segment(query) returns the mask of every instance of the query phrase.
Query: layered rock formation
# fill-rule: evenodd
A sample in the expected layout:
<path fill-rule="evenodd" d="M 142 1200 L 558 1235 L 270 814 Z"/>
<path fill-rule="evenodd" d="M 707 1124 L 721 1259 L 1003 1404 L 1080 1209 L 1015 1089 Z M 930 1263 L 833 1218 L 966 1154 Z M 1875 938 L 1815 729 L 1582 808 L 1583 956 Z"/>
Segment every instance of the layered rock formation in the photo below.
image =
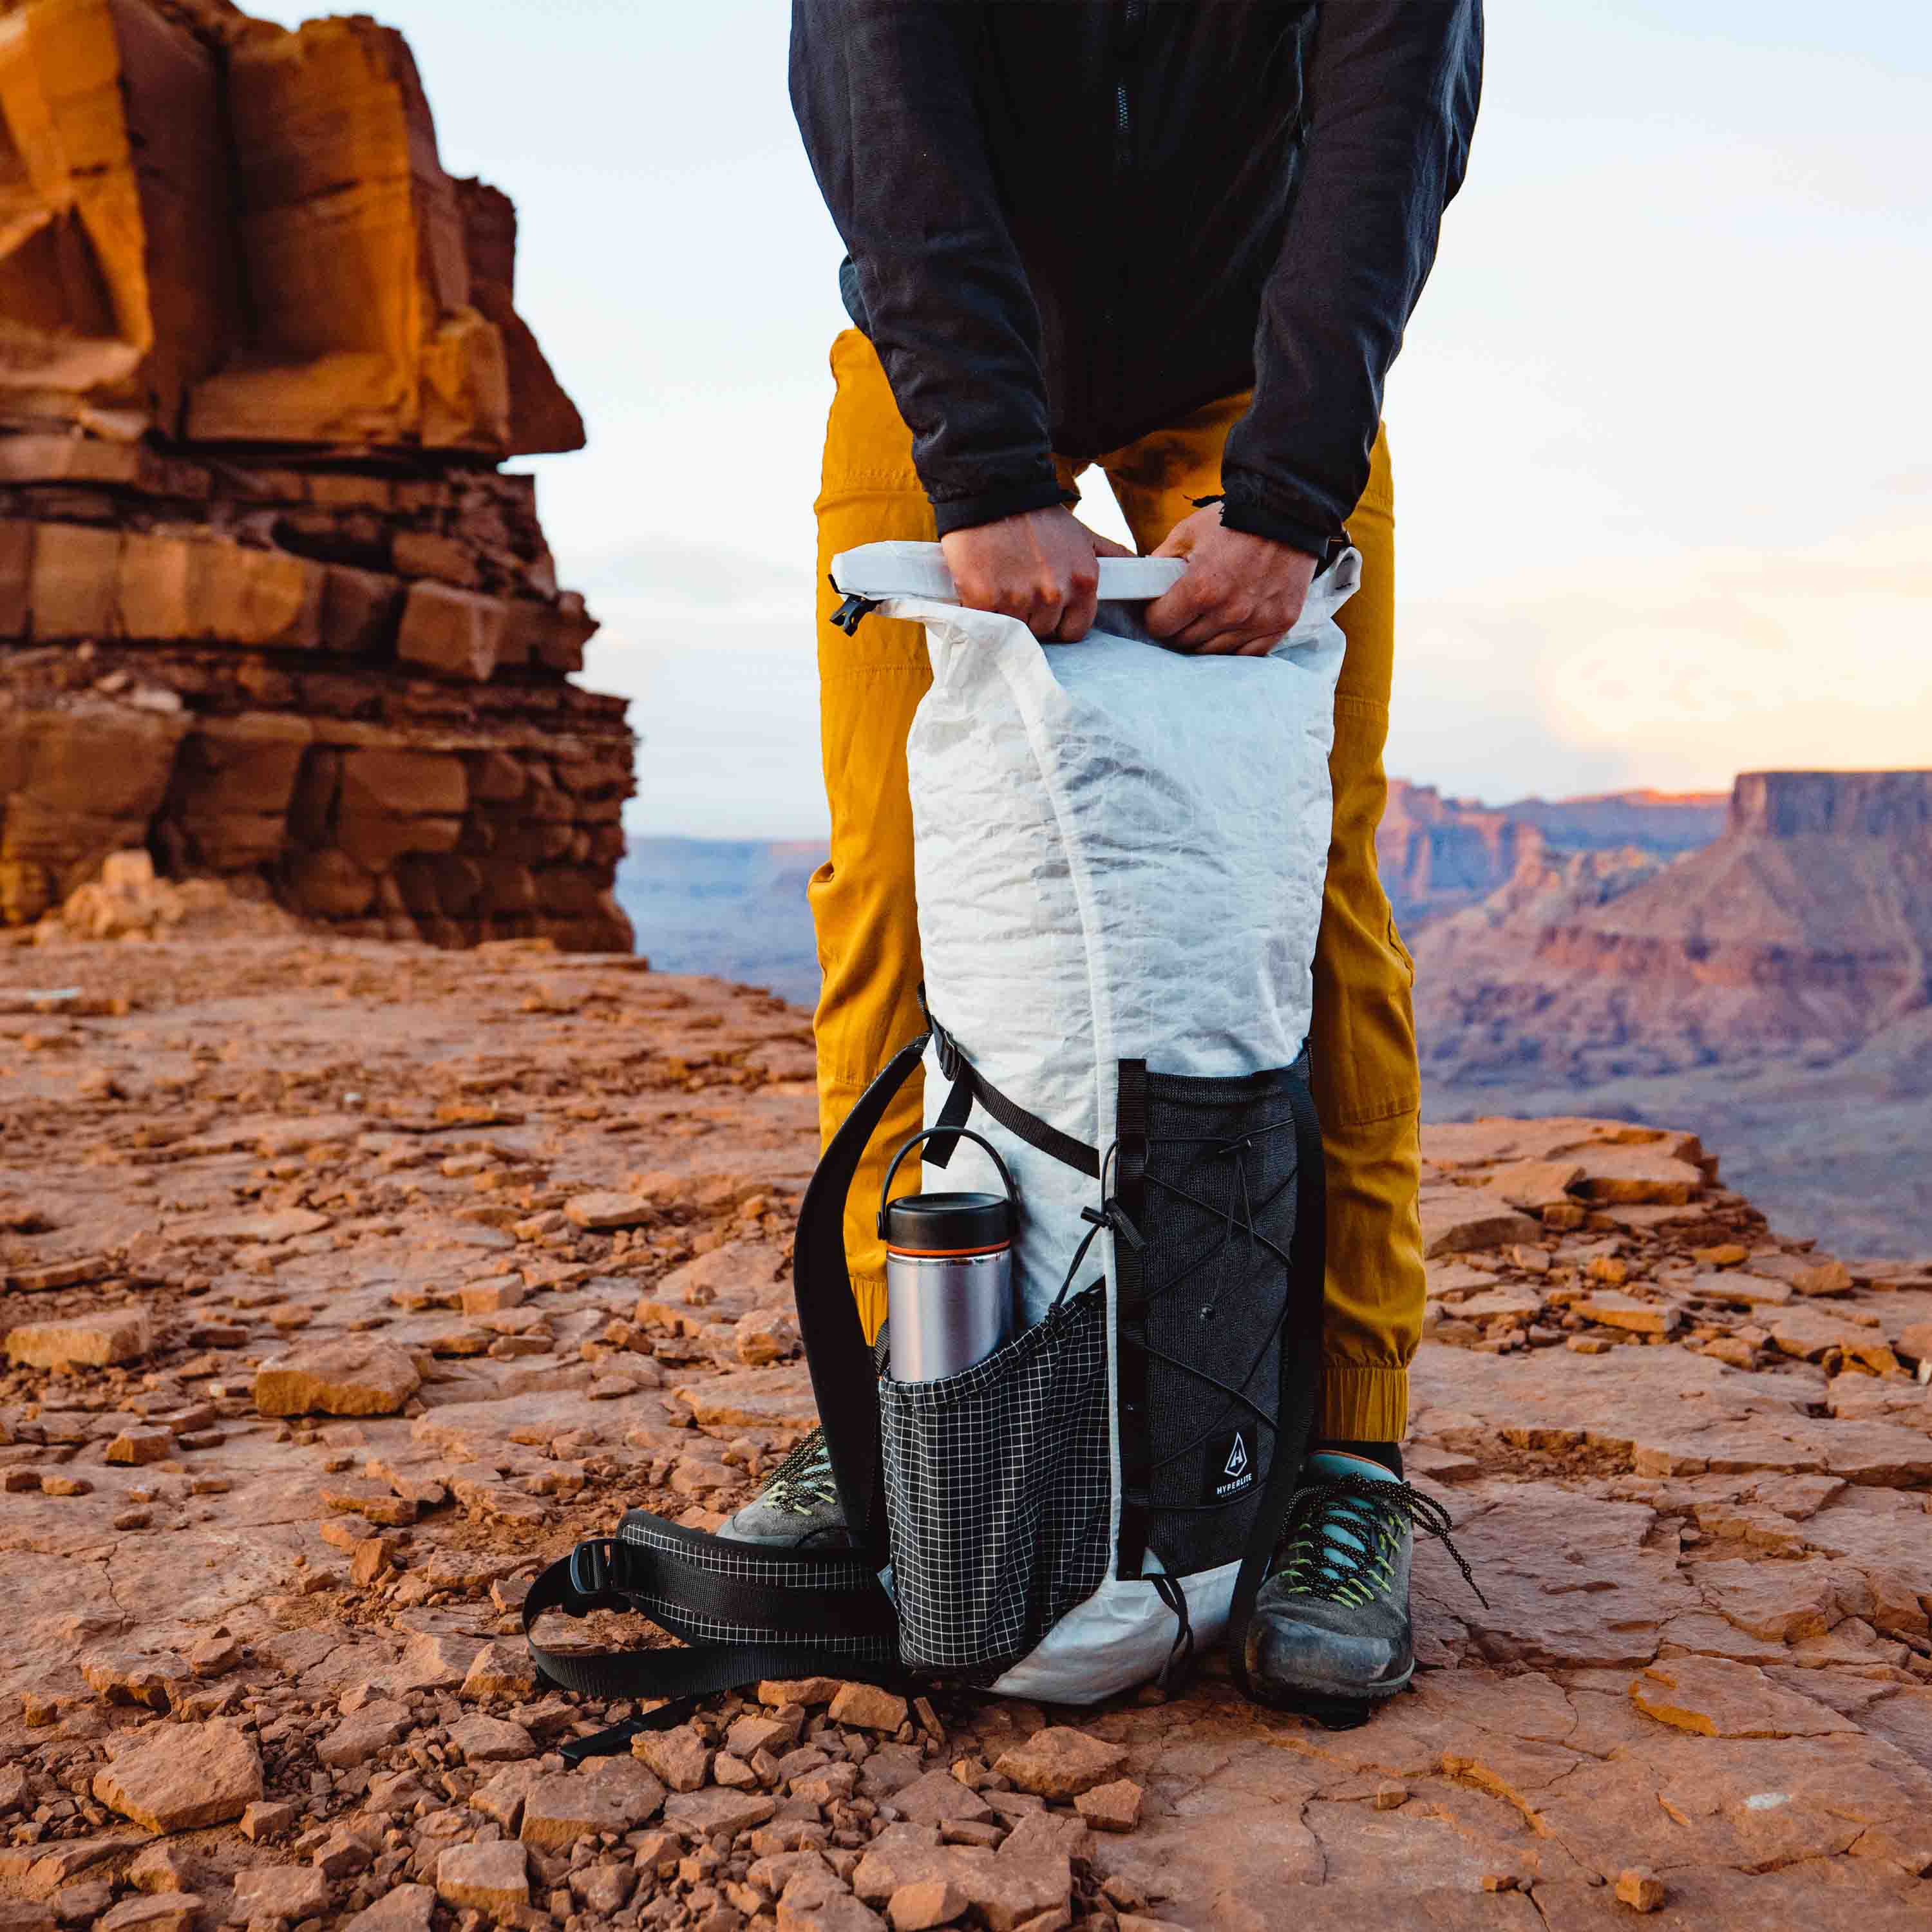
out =
<path fill-rule="evenodd" d="M 1426 921 L 1474 904 L 1504 884 L 1526 863 L 1538 860 L 1546 846 L 1570 854 L 1628 848 L 1660 859 L 1700 848 L 1718 836 L 1726 824 L 1726 802 L 1722 795 L 1677 794 L 1642 790 L 1548 801 L 1534 797 L 1493 808 L 1444 796 L 1435 788 L 1394 779 L 1378 837 L 1378 855 L 1383 883 L 1405 930 L 1413 934 Z"/>
<path fill-rule="evenodd" d="M 595 625 L 574 594 L 559 590 L 528 476 L 501 473 L 503 458 L 581 446 L 583 424 L 514 308 L 514 212 L 496 190 L 444 172 L 422 82 L 401 37 L 361 16 L 282 31 L 210 0 L 0 0 L 0 920 L 34 920 L 124 847 L 147 845 L 167 871 L 260 875 L 294 909 L 353 932 L 463 942 L 536 934 L 572 947 L 628 948 L 629 926 L 610 896 L 634 748 L 621 704 L 571 683 Z"/>
<path fill-rule="evenodd" d="M 1922 1158 L 1932 1046 L 1932 773 L 1748 773 L 1737 782 L 1727 832 L 1714 845 L 1667 864 L 1644 852 L 1526 854 L 1510 881 L 1478 905 L 1432 922 L 1416 937 L 1418 1021 L 1431 1113 L 1574 1109 L 1676 1118 L 1724 1141 L 1739 1178 L 1768 1210 L 1860 1250 L 1902 1252 L 1932 1241 L 1932 1184 Z"/>
<path fill-rule="evenodd" d="M 1827 1065 L 1894 1025 L 1913 1024 L 1932 1001 L 1932 773 L 1753 772 L 1737 780 L 1726 836 L 1711 847 L 1666 866 L 1639 852 L 1559 859 L 1534 850 L 1502 891 L 1422 933 L 1417 942 L 1419 1018 L 1430 1065 L 1468 1076 L 1535 1066 L 1581 1077 L 1774 1058 Z"/>

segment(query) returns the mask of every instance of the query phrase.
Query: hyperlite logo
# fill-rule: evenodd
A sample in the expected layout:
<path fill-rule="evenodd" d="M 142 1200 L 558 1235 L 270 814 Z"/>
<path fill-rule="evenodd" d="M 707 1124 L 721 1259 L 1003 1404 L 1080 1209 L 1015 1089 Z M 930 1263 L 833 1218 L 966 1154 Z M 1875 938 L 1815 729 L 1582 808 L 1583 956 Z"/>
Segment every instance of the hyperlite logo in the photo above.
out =
<path fill-rule="evenodd" d="M 1253 1438 L 1246 1428 L 1238 1428 L 1216 1436 L 1207 1444 L 1203 1501 L 1215 1504 L 1231 1501 L 1251 1489 L 1256 1480 Z"/>

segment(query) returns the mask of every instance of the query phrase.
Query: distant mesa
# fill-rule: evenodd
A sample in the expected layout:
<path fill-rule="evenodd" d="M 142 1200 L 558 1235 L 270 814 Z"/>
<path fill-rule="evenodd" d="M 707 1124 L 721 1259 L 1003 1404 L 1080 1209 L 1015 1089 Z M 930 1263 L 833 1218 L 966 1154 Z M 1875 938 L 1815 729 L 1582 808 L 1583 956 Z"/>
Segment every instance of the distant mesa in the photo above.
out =
<path fill-rule="evenodd" d="M 1393 779 L 1376 847 L 1382 880 L 1406 935 L 1413 936 L 1426 921 L 1477 902 L 1510 880 L 1525 861 L 1550 847 L 1570 852 L 1625 848 L 1666 860 L 1706 845 L 1720 836 L 1726 824 L 1728 800 L 1725 794 L 1670 794 L 1643 789 L 1550 802 L 1534 797 L 1494 807 L 1442 796 L 1436 788 Z"/>
<path fill-rule="evenodd" d="M 1723 836 L 1702 850 L 1670 861 L 1639 849 L 1565 854 L 1539 842 L 1525 849 L 1510 880 L 1478 904 L 1429 924 L 1416 938 L 1418 1024 L 1434 1080 L 1520 1079 L 1532 1071 L 1580 1082 L 1784 1057 L 1792 1064 L 1827 1065 L 1883 1037 L 1913 1040 L 1915 1058 L 1932 1042 L 1932 772 L 1754 772 L 1736 780 Z"/>
<path fill-rule="evenodd" d="M 580 448 L 584 426 L 514 307 L 515 212 L 496 190 L 445 172 L 422 82 L 402 37 L 362 15 L 281 29 L 218 0 L 0 0 L 0 923 L 35 920 L 124 848 L 146 846 L 165 872 L 261 878 L 290 908 L 355 934 L 422 937 L 443 944 L 537 935 L 572 947 L 628 948 L 629 928 L 611 893 L 634 750 L 622 703 L 572 684 L 595 624 L 577 594 L 559 588 L 528 477 L 498 471 L 506 457 Z"/>

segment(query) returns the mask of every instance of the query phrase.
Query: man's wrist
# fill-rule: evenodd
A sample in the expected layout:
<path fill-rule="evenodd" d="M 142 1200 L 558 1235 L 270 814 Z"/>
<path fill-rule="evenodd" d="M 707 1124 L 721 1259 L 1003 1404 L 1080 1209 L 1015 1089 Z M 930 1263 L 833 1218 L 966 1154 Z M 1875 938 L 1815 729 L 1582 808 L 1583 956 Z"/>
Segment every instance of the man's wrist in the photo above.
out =
<path fill-rule="evenodd" d="M 1064 488 L 1056 477 L 1006 486 L 965 497 L 933 504 L 938 536 L 944 536 L 958 530 L 981 526 L 1040 509 L 1072 506 L 1078 499 Z"/>
<path fill-rule="evenodd" d="M 1232 487 L 1222 499 L 1222 525 L 1228 530 L 1278 542 L 1315 557 L 1319 566 L 1326 564 L 1336 548 L 1346 540 L 1346 533 L 1324 519 L 1318 520 L 1309 508 L 1274 506 L 1261 500 L 1252 490 Z"/>

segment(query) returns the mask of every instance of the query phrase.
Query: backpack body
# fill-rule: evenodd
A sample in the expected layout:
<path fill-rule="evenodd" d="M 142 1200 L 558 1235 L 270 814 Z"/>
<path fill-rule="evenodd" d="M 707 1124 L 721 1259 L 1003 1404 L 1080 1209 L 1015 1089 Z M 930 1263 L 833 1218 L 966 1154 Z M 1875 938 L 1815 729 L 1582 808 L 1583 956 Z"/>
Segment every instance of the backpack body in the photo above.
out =
<path fill-rule="evenodd" d="M 965 1682 L 1052 1702 L 1088 1703 L 1169 1671 L 1227 1630 L 1232 1662 L 1297 1476 L 1317 1406 L 1323 1252 L 1321 1150 L 1306 1051 L 1332 811 L 1327 766 L 1344 640 L 1334 616 L 1358 579 L 1352 550 L 1318 577 L 1298 625 L 1268 657 L 1197 658 L 1161 648 L 1140 627 L 1137 606 L 1177 580 L 1180 566 L 1147 559 L 1102 561 L 1100 620 L 1082 644 L 1042 646 L 1018 621 L 957 607 L 938 546 L 882 543 L 834 560 L 848 626 L 872 610 L 924 624 L 934 675 L 908 740 L 928 1033 L 897 1053 L 827 1147 L 801 1210 L 794 1266 L 801 1331 L 853 1549 L 806 1554 L 727 1543 L 632 1511 L 616 1538 L 580 1549 L 531 1592 L 538 1609 L 623 1603 L 686 1639 L 686 1650 L 641 1653 L 665 1696 L 818 1670 Z M 991 1162 L 958 1128 L 991 1139 L 1016 1181 L 1017 1332 L 982 1364 L 935 1382 L 878 1375 L 850 1294 L 842 1228 L 854 1172 L 891 1097 L 923 1060 L 930 1165 L 952 1186 L 998 1186 Z M 634 1667 L 616 1694 L 647 1689 Z"/>
<path fill-rule="evenodd" d="M 1004 1390 L 988 1365 L 947 1384 L 880 1384 L 902 1654 L 921 1667 L 986 1672 L 997 1690 L 1063 1702 L 1088 1702 L 1154 1676 L 1189 1645 L 1220 1636 L 1280 1442 L 1298 1460 L 1312 1418 L 1321 1286 L 1300 1195 L 1320 1165 L 1305 1053 L 1333 808 L 1328 771 L 1343 639 L 1334 616 L 1359 579 L 1352 551 L 1318 579 L 1298 626 L 1269 656 L 1198 658 L 1155 645 L 1139 623 L 1140 603 L 1179 574 L 1172 563 L 1102 562 L 1102 606 L 1088 640 L 1042 647 L 1022 623 L 916 595 L 891 597 L 884 614 L 923 623 L 934 675 L 907 745 L 926 998 L 938 1031 L 927 1052 L 927 1124 L 944 1121 L 964 1062 L 979 1084 L 1100 1156 L 1104 1175 L 976 1107 L 970 1123 L 994 1142 L 1018 1184 L 1015 1273 L 1023 1327 L 1011 1350 L 1017 1385 Z M 878 545 L 836 560 L 839 587 L 872 594 L 931 565 L 926 546 Z M 1060 1530 L 1029 1574 L 1012 1547 L 1034 1498 Z M 987 1156 L 961 1142 L 944 1185 L 997 1188 Z M 1106 1202 L 1116 1208 L 1070 1284 L 1066 1268 Z M 975 1613 L 949 1619 L 940 1605 L 964 1598 Z M 920 1558 L 931 1558 L 930 1616 Z"/>

